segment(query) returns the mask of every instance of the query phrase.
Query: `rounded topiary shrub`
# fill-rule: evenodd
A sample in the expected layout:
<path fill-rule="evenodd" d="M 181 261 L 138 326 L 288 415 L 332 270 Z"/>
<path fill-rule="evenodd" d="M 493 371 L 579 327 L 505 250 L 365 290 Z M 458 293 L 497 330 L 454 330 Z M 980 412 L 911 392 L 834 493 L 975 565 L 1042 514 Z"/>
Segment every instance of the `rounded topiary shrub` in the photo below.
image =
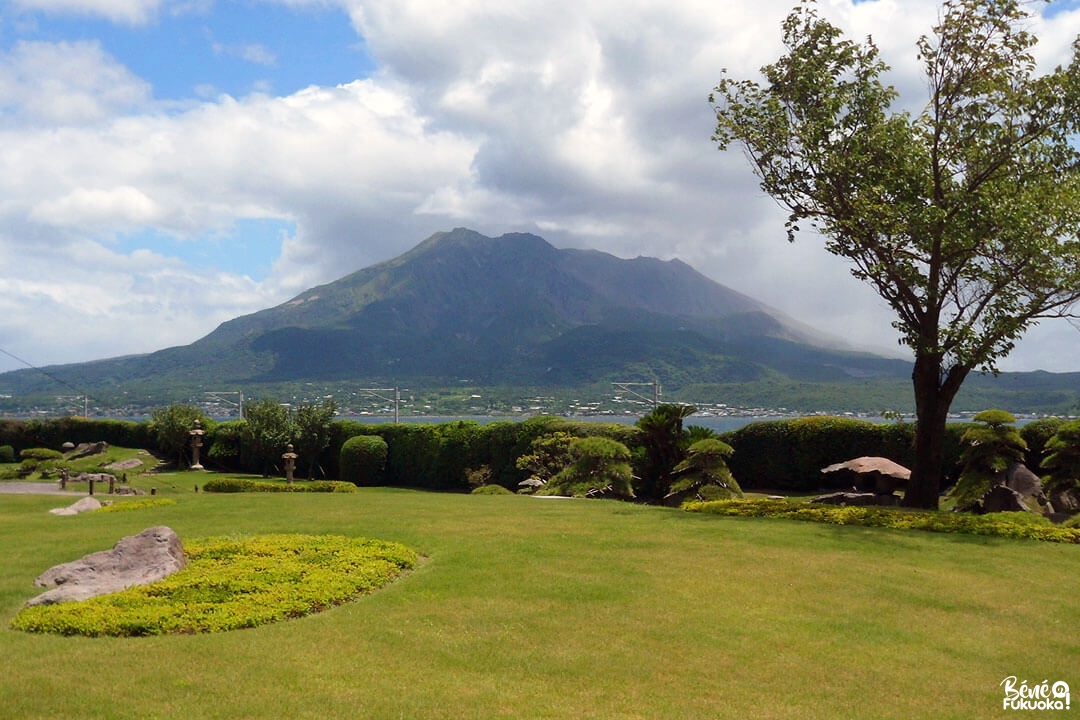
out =
<path fill-rule="evenodd" d="M 10 445 L 2 445 L 0 448 L 0 463 L 11 463 L 15 462 L 15 455 L 14 448 Z"/>
<path fill-rule="evenodd" d="M 359 435 L 348 439 L 341 447 L 339 465 L 340 479 L 358 485 L 374 485 L 380 481 L 388 456 L 388 446 L 383 438 L 373 435 Z"/>
<path fill-rule="evenodd" d="M 55 460 L 59 460 L 63 458 L 63 454 L 58 451 L 46 448 L 29 448 L 21 451 L 20 458 L 24 460 L 36 460 L 40 461 Z"/>
<path fill-rule="evenodd" d="M 514 493 L 501 485 L 484 485 L 474 488 L 471 492 L 471 494 L 478 495 L 513 495 Z"/>

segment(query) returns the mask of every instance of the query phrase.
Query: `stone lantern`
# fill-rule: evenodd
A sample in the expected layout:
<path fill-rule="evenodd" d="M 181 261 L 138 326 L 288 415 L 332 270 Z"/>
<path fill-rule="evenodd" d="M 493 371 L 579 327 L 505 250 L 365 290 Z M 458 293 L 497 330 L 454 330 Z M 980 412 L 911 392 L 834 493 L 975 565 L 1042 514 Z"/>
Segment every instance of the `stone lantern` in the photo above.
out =
<path fill-rule="evenodd" d="M 294 481 L 294 473 L 296 460 L 298 456 L 294 451 L 294 447 L 291 443 L 287 445 L 287 450 L 282 456 L 284 463 L 286 478 L 288 484 L 292 484 Z"/>
<path fill-rule="evenodd" d="M 201 420 L 195 419 L 193 429 L 188 433 L 191 437 L 191 444 L 193 456 L 193 463 L 189 468 L 193 470 L 202 470 L 204 469 L 200 462 L 200 450 L 203 444 L 202 439 L 206 432 L 201 428 Z"/>

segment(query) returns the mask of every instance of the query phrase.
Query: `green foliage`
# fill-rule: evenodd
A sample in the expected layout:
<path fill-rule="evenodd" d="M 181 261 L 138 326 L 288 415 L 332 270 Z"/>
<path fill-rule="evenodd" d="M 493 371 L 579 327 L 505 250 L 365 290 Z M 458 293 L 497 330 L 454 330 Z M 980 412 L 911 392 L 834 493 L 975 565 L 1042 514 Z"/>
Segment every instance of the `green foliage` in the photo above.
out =
<path fill-rule="evenodd" d="M 356 487 L 353 483 L 341 481 L 317 481 L 289 484 L 280 482 L 252 480 L 243 478 L 217 477 L 207 480 L 203 486 L 204 492 L 217 493 L 234 493 L 255 492 L 268 493 L 291 492 L 345 493 L 356 491 Z"/>
<path fill-rule="evenodd" d="M 638 467 L 638 479 L 635 485 L 637 497 L 648 502 L 658 502 L 671 492 L 674 469 L 684 458 L 686 448 L 689 444 L 689 437 L 683 427 L 683 421 L 695 412 L 697 408 L 687 405 L 661 404 L 636 423 L 640 433 L 639 440 L 641 451 Z"/>
<path fill-rule="evenodd" d="M 438 447 L 438 453 L 434 471 L 440 485 L 455 488 L 468 487 L 467 469 L 484 464 L 487 458 L 487 447 L 484 441 L 486 430 L 476 421 L 453 421 L 436 425 L 435 430 Z"/>
<path fill-rule="evenodd" d="M 571 465 L 553 477 L 539 492 L 545 495 L 568 495 L 576 497 L 601 496 L 633 497 L 630 451 L 622 443 L 603 437 L 573 438 L 570 444 Z"/>
<path fill-rule="evenodd" d="M 474 488 L 471 492 L 471 494 L 480 495 L 513 495 L 514 493 L 506 488 L 499 485 L 482 485 Z"/>
<path fill-rule="evenodd" d="M 169 498 L 137 498 L 139 499 L 115 501 L 110 504 L 102 506 L 98 511 L 107 513 L 116 512 L 124 512 L 171 505 L 175 505 L 177 500 Z"/>
<path fill-rule="evenodd" d="M 1025 458 L 1024 463 L 1029 469 L 1035 470 L 1041 467 L 1044 460 L 1048 456 L 1047 443 L 1055 434 L 1059 428 L 1065 421 L 1059 418 L 1051 417 L 1033 421 L 1022 426 L 1019 431 L 1028 448 Z"/>
<path fill-rule="evenodd" d="M 20 456 L 21 460 L 35 460 L 39 461 L 58 460 L 63 460 L 63 454 L 59 451 L 46 448 L 29 448 L 21 451 Z"/>
<path fill-rule="evenodd" d="M 892 109 L 898 93 L 881 81 L 888 69 L 871 40 L 861 44 L 843 38 L 841 30 L 820 17 L 813 2 L 800 3 L 782 24 L 786 54 L 761 70 L 766 84 L 724 76 L 709 99 L 716 103 L 716 141 L 722 150 L 738 142 L 749 156 L 764 190 L 789 211 L 787 234 L 792 241 L 804 221 L 826 238 L 826 250 L 851 262 L 853 274 L 871 285 L 896 313 L 895 326 L 916 357 L 913 380 L 918 418 L 917 457 L 905 504 L 936 508 L 941 468 L 941 442 L 950 405 L 972 369 L 992 369 L 1039 318 L 1064 316 L 1080 294 L 1080 153 L 1074 141 L 1080 126 L 1080 45 L 1075 45 L 1069 63 L 1037 77 L 1028 5 L 1020 0 L 946 0 L 932 36 L 920 38 L 917 51 L 925 69 L 929 99 L 920 113 Z"/>
<path fill-rule="evenodd" d="M 159 408 L 153 412 L 149 426 L 156 443 L 157 449 L 167 457 L 174 459 L 178 467 L 187 467 L 190 456 L 192 432 L 196 419 L 200 422 L 202 429 L 208 433 L 212 431 L 214 423 L 200 410 L 192 406 L 180 404 L 175 404 L 165 408 Z"/>
<path fill-rule="evenodd" d="M 822 483 L 821 469 L 829 465 L 863 456 L 883 456 L 910 467 L 914 427 L 908 423 L 878 424 L 850 418 L 812 417 L 789 420 L 756 422 L 720 437 L 735 449 L 727 464 L 743 489 L 770 489 L 792 491 L 816 491 Z"/>
<path fill-rule="evenodd" d="M 829 524 L 966 534 L 1063 543 L 1080 544 L 1080 529 L 1053 525 L 1038 516 L 1027 517 L 1030 513 L 998 513 L 983 515 L 948 512 L 907 510 L 869 506 L 835 506 L 772 500 L 723 500 L 725 501 L 687 503 L 684 507 L 687 511 L 730 516 L 793 519 Z"/>
<path fill-rule="evenodd" d="M 977 501 L 995 484 L 1000 483 L 1006 470 L 1013 464 L 1023 462 L 1027 446 L 1020 433 L 1011 423 L 1015 422 L 1015 416 L 1000 410 L 988 410 L 975 415 L 973 419 L 981 424 L 969 428 L 962 437 L 964 447 L 961 460 L 963 466 L 960 477 L 951 494 L 956 500 L 957 507 L 964 508 Z"/>
<path fill-rule="evenodd" d="M 347 440 L 341 448 L 339 464 L 341 480 L 356 485 L 374 485 L 379 484 L 382 472 L 386 466 L 388 455 L 388 445 L 384 439 L 376 435 L 359 435 Z"/>
<path fill-rule="evenodd" d="M 574 438 L 568 432 L 556 431 L 552 433 L 535 438 L 530 445 L 530 452 L 517 458 L 517 467 L 527 472 L 529 478 L 534 478 L 546 484 L 555 476 L 569 466 L 574 461 L 570 450 L 571 442 Z"/>
<path fill-rule="evenodd" d="M 10 445 L 0 445 L 0 463 L 11 463 L 15 462 L 15 453 L 14 448 Z"/>
<path fill-rule="evenodd" d="M 254 459 L 263 477 L 269 477 L 272 469 L 291 440 L 293 430 L 290 420 L 288 409 L 276 400 L 268 399 L 252 400 L 244 402 L 244 420 L 240 428 L 241 440 Z"/>
<path fill-rule="evenodd" d="M 60 466 L 64 455 L 58 451 L 45 448 L 28 448 L 20 452 L 21 462 L 17 474 L 21 477 L 27 477 L 36 472 L 42 473 L 42 478 L 54 469 Z"/>
<path fill-rule="evenodd" d="M 351 600 L 382 587 L 416 564 L 417 554 L 403 545 L 383 541 L 335 536 L 269 535 L 246 538 L 213 538 L 185 543 L 188 567 L 160 581 L 83 601 L 24 608 L 11 623 L 16 630 L 96 637 L 205 633 L 248 628 L 308 615 Z"/>
<path fill-rule="evenodd" d="M 243 440 L 244 422 L 240 419 L 217 424 L 207 436 L 209 448 L 206 452 L 206 457 L 213 461 L 215 465 L 222 468 L 241 469 L 247 469 L 243 460 Z"/>
<path fill-rule="evenodd" d="M 302 403 L 297 409 L 292 419 L 293 429 L 292 435 L 295 452 L 299 455 L 299 459 L 307 468 L 307 479 L 312 480 L 321 453 L 329 447 L 332 435 L 332 426 L 337 410 L 337 403 L 331 398 L 325 398 L 318 404 Z"/>
<path fill-rule="evenodd" d="M 1080 488 L 1080 420 L 1071 420 L 1060 425 L 1053 436 L 1045 445 L 1049 455 L 1042 461 L 1042 467 L 1050 472 L 1046 488 L 1051 494 Z"/>
<path fill-rule="evenodd" d="M 674 468 L 675 480 L 666 499 L 673 498 L 680 500 L 693 496 L 700 500 L 705 499 L 719 499 L 723 497 L 741 497 L 743 493 L 727 466 L 726 461 L 734 452 L 731 446 L 715 438 L 710 438 L 697 441 L 688 448 L 685 454 L 685 459 Z"/>

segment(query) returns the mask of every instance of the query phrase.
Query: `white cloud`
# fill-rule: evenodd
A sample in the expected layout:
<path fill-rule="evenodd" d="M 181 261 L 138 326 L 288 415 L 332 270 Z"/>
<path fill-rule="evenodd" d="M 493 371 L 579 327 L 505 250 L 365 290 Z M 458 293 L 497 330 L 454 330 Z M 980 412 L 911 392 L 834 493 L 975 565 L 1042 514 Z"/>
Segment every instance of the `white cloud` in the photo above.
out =
<path fill-rule="evenodd" d="M 216 55 L 224 55 L 236 57 L 250 63 L 266 66 L 274 66 L 277 62 L 276 55 L 265 46 L 258 43 L 226 44 L 218 42 L 214 42 L 211 47 Z"/>
<path fill-rule="evenodd" d="M 719 5 L 698 0 L 467 0 L 440 4 L 422 0 L 340 0 L 380 67 L 373 77 L 336 87 L 311 87 L 283 98 L 259 93 L 235 99 L 206 86 L 185 106 L 154 105 L 147 85 L 92 43 L 27 43 L 13 47 L 0 65 L 0 261 L 28 270 L 0 282 L 0 346 L 39 362 L 73 361 L 191 342 L 222 320 L 285 300 L 293 293 L 403 252 L 432 232 L 463 224 L 491 234 L 515 230 L 535 230 L 557 245 L 589 246 L 627 256 L 680 257 L 717 280 L 769 303 L 798 319 L 862 345 L 896 348 L 889 310 L 811 235 L 790 246 L 784 239 L 782 212 L 760 192 L 748 164 L 738 152 L 718 153 L 709 139 L 715 122 L 706 98 L 724 68 L 745 77 L 780 54 L 780 22 L 790 9 L 790 0 L 740 0 Z M 114 235 L 144 226 L 194 243 L 216 238 L 238 218 L 290 219 L 297 231 L 283 239 L 269 278 L 260 283 L 225 273 L 197 273 L 182 262 L 151 252 L 122 253 Z M 879 0 L 852 5 L 848 0 L 821 0 L 820 11 L 857 38 L 872 34 L 908 107 L 919 107 L 924 91 L 913 43 L 937 18 L 933 0 Z M 125 23 L 163 15 L 160 3 L 42 3 L 22 5 L 71 12 L 76 6 Z M 1076 369 L 1080 340 L 1056 332 L 1052 345 L 1017 352 L 1018 360 L 1054 369 Z M 1080 27 L 1080 14 L 1062 12 L 1050 25 L 1035 22 L 1047 63 L 1058 57 Z M 270 62 L 253 36 L 251 62 Z"/>
<path fill-rule="evenodd" d="M 145 107 L 150 97 L 150 85 L 132 73 L 103 51 L 98 43 L 85 41 L 52 43 L 20 41 L 0 57 L 0 123 L 9 127 L 24 127 L 36 125 L 78 125 L 91 123 Z"/>
<path fill-rule="evenodd" d="M 48 13 L 99 16 L 114 22 L 135 25 L 144 24 L 155 16 L 162 4 L 162 0 L 14 0 L 13 4 L 23 9 L 43 11 Z"/>

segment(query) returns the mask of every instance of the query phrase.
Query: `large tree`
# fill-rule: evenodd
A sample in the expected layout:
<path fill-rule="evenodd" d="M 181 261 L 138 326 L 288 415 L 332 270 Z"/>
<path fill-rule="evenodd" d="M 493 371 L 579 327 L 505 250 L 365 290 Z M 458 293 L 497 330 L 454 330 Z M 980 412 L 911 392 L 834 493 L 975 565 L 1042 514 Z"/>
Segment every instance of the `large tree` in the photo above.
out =
<path fill-rule="evenodd" d="M 307 465 L 307 480 L 313 480 L 314 471 L 318 464 L 318 457 L 330 444 L 333 431 L 333 424 L 337 410 L 337 402 L 327 396 L 318 404 L 302 403 L 297 409 L 292 420 L 294 449 Z"/>
<path fill-rule="evenodd" d="M 896 91 L 880 79 L 888 69 L 871 40 L 856 44 L 816 13 L 812 1 L 797 6 L 782 25 L 787 54 L 761 70 L 766 83 L 733 79 L 726 71 L 711 97 L 718 121 L 714 139 L 723 150 L 735 142 L 745 150 L 764 190 L 789 211 L 789 241 L 804 221 L 824 237 L 827 250 L 852 262 L 852 275 L 870 284 L 897 314 L 894 325 L 914 354 L 913 384 L 917 418 L 916 457 L 905 505 L 937 508 L 945 425 L 950 404 L 971 370 L 994 371 L 996 361 L 1007 355 L 1027 328 L 1044 318 L 1069 317 L 1080 292 L 1080 158 L 1075 143 L 1080 115 L 1080 45 L 1074 43 L 1070 64 L 1039 76 L 1031 50 L 1037 39 L 1027 30 L 1029 15 L 1019 0 L 949 0 L 942 5 L 937 26 L 917 43 L 930 98 L 917 114 L 895 111 Z"/>

